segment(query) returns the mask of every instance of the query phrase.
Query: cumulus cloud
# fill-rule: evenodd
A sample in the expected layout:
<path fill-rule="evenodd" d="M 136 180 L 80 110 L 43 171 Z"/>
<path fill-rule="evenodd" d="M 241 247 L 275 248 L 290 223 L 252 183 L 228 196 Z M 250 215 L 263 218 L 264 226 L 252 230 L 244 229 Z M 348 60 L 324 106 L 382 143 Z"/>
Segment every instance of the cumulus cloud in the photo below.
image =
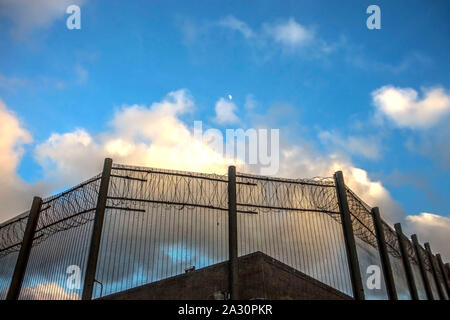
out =
<path fill-rule="evenodd" d="M 314 147 L 303 141 L 299 141 L 296 145 L 284 145 L 280 157 L 280 176 L 301 178 L 318 176 L 323 177 L 330 177 L 337 171 L 342 171 L 344 175 L 345 183 L 362 199 L 370 206 L 378 206 L 388 220 L 392 223 L 403 220 L 404 216 L 404 212 L 399 203 L 394 200 L 387 189 L 382 185 L 381 181 L 373 180 L 367 171 L 356 167 L 349 159 L 342 155 L 332 153 L 328 155 L 323 155 L 317 152 Z"/>
<path fill-rule="evenodd" d="M 31 186 L 24 182 L 17 173 L 17 169 L 24 153 L 24 149 L 25 145 L 31 142 L 32 138 L 29 132 L 23 128 L 22 124 L 14 113 L 8 109 L 4 102 L 0 99 L 0 174 L 1 178 L 0 201 L 0 219 L 3 220 L 6 218 L 14 216 L 23 211 L 28 210 L 29 201 L 24 201 L 24 195 L 30 194 L 32 190 Z"/>
<path fill-rule="evenodd" d="M 450 218 L 430 213 L 424 212 L 418 215 L 410 215 L 406 217 L 406 222 L 407 230 L 411 233 L 417 233 L 421 243 L 430 242 L 431 249 L 436 253 L 441 253 L 446 261 L 450 260 L 450 248 L 448 245 L 448 238 L 450 234 Z"/>
<path fill-rule="evenodd" d="M 21 299 L 26 300 L 43 300 L 41 299 L 50 300 L 80 300 L 80 296 L 75 292 L 69 293 L 56 282 L 44 282 L 46 283 L 39 284 L 32 286 L 24 286 L 21 291 Z"/>
<path fill-rule="evenodd" d="M 371 136 L 371 137 L 350 136 L 344 137 L 336 132 L 332 131 L 321 131 L 319 134 L 319 138 L 322 143 L 326 144 L 344 151 L 352 155 L 360 155 L 366 158 L 374 160 L 379 158 L 381 153 L 380 148 L 380 142 L 378 137 Z"/>
<path fill-rule="evenodd" d="M 115 162 L 162 168 L 224 173 L 229 162 L 202 141 L 196 140 L 192 132 L 178 117 L 182 114 L 191 111 L 194 104 L 193 100 L 185 90 L 179 90 L 168 94 L 161 102 L 155 103 L 148 107 L 141 105 L 124 106 L 116 112 L 110 124 L 110 129 L 95 137 L 83 129 L 78 129 L 72 132 L 61 134 L 52 134 L 50 138 L 36 147 L 36 159 L 42 166 L 48 177 L 58 178 L 75 183 L 82 176 L 86 178 L 99 172 L 103 157 L 112 157 Z M 215 159 L 214 163 L 209 159 Z"/>
<path fill-rule="evenodd" d="M 13 36 L 19 37 L 23 37 L 37 30 L 50 27 L 54 22 L 61 19 L 62 20 L 67 16 L 65 12 L 68 6 L 74 4 L 79 6 L 85 2 L 85 0 L 60 0 L 56 1 L 52 0 L 36 0 L 32 1 L 24 0 L 0 0 L 0 14 L 5 16 L 12 22 L 11 32 Z"/>
<path fill-rule="evenodd" d="M 225 100 L 224 98 L 220 98 L 217 102 L 215 106 L 215 111 L 216 115 L 214 121 L 220 124 L 231 124 L 239 122 L 239 119 L 235 112 L 237 108 L 235 104 L 233 102 Z"/>
<path fill-rule="evenodd" d="M 294 18 L 291 18 L 286 21 L 270 24 L 264 24 L 264 30 L 267 34 L 267 35 L 273 39 L 273 41 L 287 47 L 292 48 L 305 45 L 309 43 L 314 37 L 313 32 L 304 26 L 298 23 Z"/>
<path fill-rule="evenodd" d="M 439 87 L 423 90 L 423 95 L 420 99 L 417 91 L 411 88 L 401 88 L 390 86 L 385 86 L 372 92 L 373 101 L 376 108 L 380 115 L 389 119 L 398 127 L 416 129 L 424 129 L 432 127 L 450 113 L 450 95 L 446 93 L 444 89 Z"/>
<path fill-rule="evenodd" d="M 141 105 L 124 106 L 116 111 L 109 125 L 109 129 L 95 136 L 81 128 L 65 133 L 54 133 L 45 141 L 37 145 L 35 149 L 36 160 L 43 168 L 45 183 L 41 189 L 22 181 L 16 172 L 23 150 L 23 144 L 31 141 L 30 134 L 22 127 L 16 117 L 2 105 L 0 123 L 8 126 L 0 126 L 2 138 L 0 146 L 0 166 L 3 176 L 11 178 L 2 185 L 0 194 L 1 216 L 3 220 L 13 216 L 20 212 L 5 209 L 5 205 L 22 207 L 25 196 L 31 200 L 32 192 L 39 191 L 40 195 L 51 187 L 65 187 L 75 184 L 100 172 L 104 157 L 112 157 L 116 163 L 204 172 L 225 173 L 230 162 L 203 141 L 198 141 L 189 127 L 181 120 L 179 116 L 192 111 L 195 102 L 186 90 L 179 90 L 168 94 L 162 101 L 154 103 L 149 106 Z M 290 178 L 299 177 L 330 176 L 337 170 L 343 170 L 347 185 L 371 206 L 379 206 L 385 218 L 391 223 L 406 221 L 403 210 L 380 181 L 376 180 L 365 170 L 356 166 L 344 154 L 332 153 L 325 155 L 317 151 L 316 147 L 308 142 L 299 139 L 294 143 L 283 142 L 280 146 L 280 169 L 277 175 Z M 420 235 L 432 227 L 429 220 L 408 218 L 412 229 Z M 448 228 L 435 228 L 434 236 L 448 237 Z M 444 254 L 445 249 L 433 239 L 433 246 Z M 448 225 L 448 219 L 444 218 L 441 223 Z M 18 198 L 18 202 L 11 201 L 14 197 Z M 232 103 L 223 99 L 222 103 Z M 249 168 L 242 167 L 243 172 Z"/>

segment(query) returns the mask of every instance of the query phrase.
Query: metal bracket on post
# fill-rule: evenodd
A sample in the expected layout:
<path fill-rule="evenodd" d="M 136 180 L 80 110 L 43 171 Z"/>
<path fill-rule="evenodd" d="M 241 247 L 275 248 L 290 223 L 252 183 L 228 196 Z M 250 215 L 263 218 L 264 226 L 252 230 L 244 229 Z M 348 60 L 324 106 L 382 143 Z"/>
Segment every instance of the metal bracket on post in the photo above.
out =
<path fill-rule="evenodd" d="M 429 243 L 425 243 L 424 245 L 427 252 L 431 267 L 432 271 L 433 277 L 435 281 L 438 293 L 440 300 L 445 300 L 445 297 L 443 292 L 442 287 L 439 282 L 439 278 L 438 276 L 436 267 L 434 261 L 433 256 Z"/>
<path fill-rule="evenodd" d="M 95 215 L 92 232 L 90 244 L 83 289 L 82 296 L 82 300 L 91 300 L 94 285 L 97 266 L 98 256 L 100 248 L 101 237 L 103 225 L 108 193 L 109 184 L 113 161 L 109 158 L 105 158 L 99 191 Z"/>
<path fill-rule="evenodd" d="M 238 300 L 238 260 L 237 227 L 237 215 L 236 192 L 236 170 L 235 166 L 229 166 L 228 171 L 228 203 L 229 225 L 229 272 L 230 294 L 230 300 Z"/>
<path fill-rule="evenodd" d="M 443 277 L 443 279 L 444 283 L 448 298 L 450 299 L 450 286 L 448 276 L 443 263 L 442 258 L 440 254 L 436 254 L 436 257 L 438 262 L 439 268 Z"/>
<path fill-rule="evenodd" d="M 19 253 L 16 263 L 13 275 L 7 295 L 6 300 L 17 300 L 19 297 L 28 262 L 39 217 L 41 209 L 42 203 L 42 199 L 39 197 L 34 197 L 33 200 L 31 209 L 29 213 L 27 223 L 23 237 L 23 239 Z"/>
<path fill-rule="evenodd" d="M 412 269 L 409 258 L 408 253 L 406 246 L 405 241 L 408 241 L 403 233 L 400 223 L 396 223 L 394 227 L 397 233 L 398 240 L 401 253 L 407 279 L 408 285 L 412 300 L 419 300 L 418 293 L 414 278 Z"/>
<path fill-rule="evenodd" d="M 365 296 L 364 291 L 361 274 L 357 253 L 351 218 L 348 203 L 345 184 L 342 171 L 337 171 L 334 175 L 335 182 L 339 207 L 341 214 L 341 218 L 346 248 L 348 262 L 354 298 L 356 300 L 364 300 Z"/>
<path fill-rule="evenodd" d="M 380 256 L 385 282 L 389 299 L 392 300 L 398 300 L 395 284 L 389 257 L 385 240 L 385 236 L 379 209 L 378 207 L 374 207 L 371 211 L 372 213 L 374 224 Z"/>
<path fill-rule="evenodd" d="M 411 235 L 411 238 L 414 248 L 419 264 L 421 275 L 424 285 L 425 290 L 427 297 L 428 300 L 434 300 L 434 299 L 429 281 L 426 271 L 425 267 L 425 263 L 422 258 L 419 242 L 416 234 L 412 234 L 414 235 Z"/>

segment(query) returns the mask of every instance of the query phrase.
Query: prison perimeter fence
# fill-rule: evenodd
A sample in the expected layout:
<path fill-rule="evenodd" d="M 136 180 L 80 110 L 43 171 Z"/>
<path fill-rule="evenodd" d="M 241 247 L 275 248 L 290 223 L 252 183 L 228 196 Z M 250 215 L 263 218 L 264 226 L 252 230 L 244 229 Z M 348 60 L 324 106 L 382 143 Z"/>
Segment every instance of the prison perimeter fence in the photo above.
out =
<path fill-rule="evenodd" d="M 371 208 L 346 186 L 342 172 L 336 172 L 332 178 L 292 179 L 267 177 L 237 172 L 232 165 L 226 175 L 206 174 L 112 164 L 112 159 L 106 159 L 102 173 L 62 193 L 43 199 L 35 196 L 30 210 L 0 225 L 0 299 L 93 299 L 181 274 L 193 268 L 198 269 L 222 262 L 229 262 L 229 293 L 231 299 L 238 299 L 238 257 L 259 251 L 357 300 L 370 299 L 427 299 L 444 300 L 449 298 L 449 263 L 445 264 L 439 254 L 434 255 L 429 244 L 421 244 L 415 234 L 409 239 L 403 232 L 400 224 L 391 227 L 383 218 L 378 208 Z"/>

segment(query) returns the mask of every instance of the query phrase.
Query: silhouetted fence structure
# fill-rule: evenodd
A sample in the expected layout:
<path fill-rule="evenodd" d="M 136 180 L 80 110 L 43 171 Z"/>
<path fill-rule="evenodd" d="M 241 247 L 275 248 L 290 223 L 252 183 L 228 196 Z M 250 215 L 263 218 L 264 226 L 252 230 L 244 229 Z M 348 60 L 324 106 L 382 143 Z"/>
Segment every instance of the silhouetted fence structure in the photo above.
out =
<path fill-rule="evenodd" d="M 337 172 L 332 178 L 284 179 L 237 173 L 231 166 L 227 175 L 206 174 L 118 165 L 106 158 L 103 173 L 69 190 L 46 199 L 35 198 L 31 209 L 11 220 L 0 225 L 0 299 L 89 299 L 96 298 L 184 273 L 191 268 L 200 268 L 226 261 L 230 262 L 230 293 L 232 299 L 238 299 L 237 257 L 260 251 L 356 299 L 449 299 L 449 265 L 443 263 L 440 255 L 433 255 L 428 244 L 423 248 L 414 234 L 411 242 L 403 233 L 398 223 L 393 230 L 381 217 L 378 208 L 371 208 L 360 199 L 346 186 L 341 172 Z M 375 272 L 374 267 L 381 270 L 379 288 L 371 276 Z M 82 277 L 75 279 L 77 269 Z"/>

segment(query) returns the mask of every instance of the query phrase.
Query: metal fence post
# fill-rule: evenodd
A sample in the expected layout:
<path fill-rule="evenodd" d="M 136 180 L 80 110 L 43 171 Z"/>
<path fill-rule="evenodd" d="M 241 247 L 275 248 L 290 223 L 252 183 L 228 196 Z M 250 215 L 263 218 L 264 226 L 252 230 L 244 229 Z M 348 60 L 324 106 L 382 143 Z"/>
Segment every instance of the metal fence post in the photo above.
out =
<path fill-rule="evenodd" d="M 445 266 L 447 277 L 447 278 L 450 283 L 450 263 L 446 263 Z"/>
<path fill-rule="evenodd" d="M 341 218 L 346 248 L 348 262 L 354 298 L 356 300 L 364 300 L 365 296 L 364 291 L 361 274 L 357 253 L 351 218 L 351 214 L 349 209 L 344 179 L 342 171 L 337 171 L 334 175 L 335 182 L 339 207 L 341 214 Z"/>
<path fill-rule="evenodd" d="M 17 300 L 19 297 L 28 262 L 33 242 L 41 208 L 42 204 L 42 199 L 39 197 L 34 197 L 31 208 L 28 218 L 21 246 L 10 285 L 7 295 L 6 300 Z"/>
<path fill-rule="evenodd" d="M 392 270 L 385 240 L 385 235 L 379 210 L 378 206 L 371 209 L 372 213 L 377 240 L 380 256 L 384 277 L 387 290 L 388 296 L 390 300 L 398 300 Z"/>
<path fill-rule="evenodd" d="M 237 232 L 237 216 L 236 193 L 236 170 L 235 166 L 229 166 L 228 171 L 228 203 L 229 225 L 229 272 L 230 294 L 230 298 L 234 300 L 238 299 L 238 267 L 237 263 L 238 255 Z"/>
<path fill-rule="evenodd" d="M 418 293 L 413 274 L 412 269 L 409 258 L 408 252 L 406 246 L 405 241 L 408 241 L 402 231 L 401 224 L 397 222 L 394 226 L 397 233 L 398 240 L 404 266 L 407 280 L 412 300 L 419 300 Z"/>
<path fill-rule="evenodd" d="M 439 282 L 439 278 L 438 276 L 436 267 L 434 261 L 433 256 L 429 243 L 425 243 L 424 245 L 427 252 L 431 267 L 432 271 L 433 277 L 435 281 L 438 293 L 440 300 L 445 300 L 445 297 L 443 292 L 442 287 Z"/>
<path fill-rule="evenodd" d="M 96 209 L 91 238 L 84 282 L 82 297 L 83 300 L 91 300 L 95 279 L 97 265 L 98 255 L 100 247 L 101 237 L 103 225 L 108 193 L 109 184 L 113 160 L 107 157 L 104 161 L 104 165 L 99 190 Z"/>
<path fill-rule="evenodd" d="M 443 263 L 442 258 L 440 254 L 436 254 L 436 257 L 438 262 L 439 268 L 443 277 L 445 287 L 447 294 L 450 300 L 450 288 L 448 276 Z"/>
<path fill-rule="evenodd" d="M 427 297 L 428 300 L 434 300 L 434 299 L 429 281 L 426 271 L 425 266 L 425 264 L 422 258 L 419 242 L 416 234 L 412 234 L 414 235 L 411 235 L 411 238 L 414 248 L 419 264 L 421 275 L 424 285 L 425 290 Z"/>

